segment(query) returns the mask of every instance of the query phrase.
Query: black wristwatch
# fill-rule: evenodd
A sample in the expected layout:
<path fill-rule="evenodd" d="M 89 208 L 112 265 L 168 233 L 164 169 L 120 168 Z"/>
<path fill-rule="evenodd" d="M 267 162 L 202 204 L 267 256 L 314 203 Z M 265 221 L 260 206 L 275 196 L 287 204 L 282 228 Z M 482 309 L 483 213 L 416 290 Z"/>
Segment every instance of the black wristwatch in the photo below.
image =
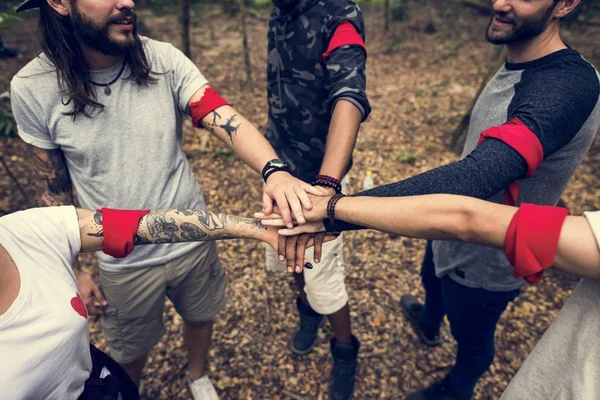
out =
<path fill-rule="evenodd" d="M 280 171 L 285 171 L 289 173 L 290 169 L 288 164 L 279 159 L 274 159 L 268 162 L 267 162 L 262 171 L 262 177 L 266 184 L 268 178 L 272 173 Z"/>

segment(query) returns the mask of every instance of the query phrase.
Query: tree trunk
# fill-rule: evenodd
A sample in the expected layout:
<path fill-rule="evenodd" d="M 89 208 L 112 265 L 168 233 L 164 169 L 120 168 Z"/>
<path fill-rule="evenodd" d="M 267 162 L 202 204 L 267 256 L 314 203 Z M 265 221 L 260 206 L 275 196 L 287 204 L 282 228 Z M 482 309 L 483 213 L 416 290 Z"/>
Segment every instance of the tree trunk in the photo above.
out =
<path fill-rule="evenodd" d="M 467 113 L 464 115 L 456 129 L 451 134 L 451 138 L 449 146 L 450 150 L 459 154 L 462 153 L 468 130 L 471 114 L 476 103 L 487 83 L 493 76 L 504 62 L 506 52 L 503 46 L 498 46 L 495 54 L 493 58 L 495 61 L 491 68 L 487 71 L 474 99 Z"/>
<path fill-rule="evenodd" d="M 181 16 L 182 20 L 182 37 L 183 41 L 184 53 L 187 57 L 191 59 L 191 51 L 190 28 L 190 0 L 182 0 L 182 12 Z"/>
<path fill-rule="evenodd" d="M 248 13 L 247 6 L 245 0 L 241 0 L 241 20 L 243 48 L 244 59 L 246 74 L 246 83 L 248 84 L 252 83 L 252 67 L 250 57 L 250 52 L 248 44 L 247 23 L 247 19 Z"/>
<path fill-rule="evenodd" d="M 390 0 L 385 0 L 384 5 L 384 30 L 386 33 L 389 29 L 390 15 Z"/>

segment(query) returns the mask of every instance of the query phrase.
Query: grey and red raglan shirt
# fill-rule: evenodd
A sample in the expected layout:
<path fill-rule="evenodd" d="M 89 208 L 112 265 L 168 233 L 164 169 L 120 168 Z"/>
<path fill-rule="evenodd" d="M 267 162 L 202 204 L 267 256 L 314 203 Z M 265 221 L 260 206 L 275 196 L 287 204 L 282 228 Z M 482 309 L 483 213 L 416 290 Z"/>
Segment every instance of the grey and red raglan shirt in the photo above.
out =
<path fill-rule="evenodd" d="M 338 100 L 343 99 L 351 102 L 361 111 L 363 122 L 371 111 L 366 92 L 366 49 L 364 43 L 364 19 L 359 7 L 351 0 L 301 0 L 290 9 L 274 8 L 269 21 L 267 85 L 268 91 L 268 123 L 265 135 L 282 160 L 290 164 L 292 174 L 306 181 L 311 181 L 319 172 L 325 153 L 325 148 L 333 107 Z"/>
<path fill-rule="evenodd" d="M 487 85 L 477 101 L 472 114 L 467 138 L 460 161 L 434 169 L 408 179 L 362 192 L 356 195 L 383 197 L 443 193 L 471 196 L 496 202 L 517 205 L 523 202 L 546 205 L 556 205 L 574 172 L 581 162 L 591 145 L 600 125 L 600 77 L 596 69 L 575 50 L 567 48 L 533 61 L 519 64 L 505 63 Z M 494 291 L 510 291 L 522 286 L 525 280 L 513 277 L 513 268 L 502 251 L 484 246 L 454 241 L 434 241 L 433 245 L 436 274 L 440 276 L 448 275 L 462 285 Z M 329 232 L 362 228 L 358 226 L 337 221 L 326 226 Z"/>

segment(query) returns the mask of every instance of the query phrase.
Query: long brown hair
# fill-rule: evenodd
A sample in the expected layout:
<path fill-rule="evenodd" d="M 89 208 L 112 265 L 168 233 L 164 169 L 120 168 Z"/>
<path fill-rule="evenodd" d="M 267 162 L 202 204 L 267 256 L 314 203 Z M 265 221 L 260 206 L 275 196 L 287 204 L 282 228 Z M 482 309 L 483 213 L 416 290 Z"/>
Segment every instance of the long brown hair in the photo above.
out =
<path fill-rule="evenodd" d="M 64 114 L 74 118 L 80 113 L 90 118 L 93 110 L 101 111 L 105 106 L 97 101 L 96 91 L 90 81 L 90 75 L 79 43 L 73 33 L 71 19 L 56 12 L 43 0 L 40 9 L 40 13 L 38 34 L 41 47 L 44 53 L 57 69 L 57 77 L 61 95 L 67 99 L 65 105 L 72 103 L 72 109 Z M 129 65 L 131 73 L 126 79 L 133 79 L 139 85 L 147 85 L 157 82 L 157 79 L 151 76 L 152 72 L 140 39 L 136 32 L 134 32 L 135 46 L 134 50 L 125 55 L 125 62 Z"/>

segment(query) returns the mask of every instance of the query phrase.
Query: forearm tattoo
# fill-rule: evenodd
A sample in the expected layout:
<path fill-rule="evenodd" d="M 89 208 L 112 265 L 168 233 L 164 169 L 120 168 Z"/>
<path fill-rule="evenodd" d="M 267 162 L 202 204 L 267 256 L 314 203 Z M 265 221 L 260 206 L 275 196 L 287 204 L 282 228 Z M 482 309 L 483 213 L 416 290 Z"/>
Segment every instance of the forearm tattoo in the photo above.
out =
<path fill-rule="evenodd" d="M 224 214 L 215 214 L 207 211 L 183 209 L 159 211 L 152 211 L 141 220 L 135 240 L 135 244 L 170 243 L 238 238 L 247 236 L 248 230 L 267 230 L 257 220 L 232 216 Z"/>
<path fill-rule="evenodd" d="M 242 125 L 236 119 L 237 114 L 235 114 L 230 117 L 223 124 L 223 119 L 220 114 L 216 111 L 212 111 L 212 123 L 203 122 L 202 124 L 204 128 L 215 134 L 215 129 L 220 128 L 225 131 L 229 138 L 232 144 L 234 143 L 234 135 L 237 134 L 238 128 Z"/>
<path fill-rule="evenodd" d="M 86 234 L 89 236 L 94 237 L 99 237 L 97 238 L 103 237 L 102 213 L 98 211 L 93 215 L 94 223 L 95 221 L 95 226 L 92 227 L 93 231 Z"/>
<path fill-rule="evenodd" d="M 26 148 L 27 154 L 33 163 L 35 171 L 35 181 L 36 198 L 39 206 L 50 206 L 69 205 L 73 204 L 73 199 L 72 184 L 64 155 L 60 149 L 50 150 L 44 150 L 28 145 Z"/>

